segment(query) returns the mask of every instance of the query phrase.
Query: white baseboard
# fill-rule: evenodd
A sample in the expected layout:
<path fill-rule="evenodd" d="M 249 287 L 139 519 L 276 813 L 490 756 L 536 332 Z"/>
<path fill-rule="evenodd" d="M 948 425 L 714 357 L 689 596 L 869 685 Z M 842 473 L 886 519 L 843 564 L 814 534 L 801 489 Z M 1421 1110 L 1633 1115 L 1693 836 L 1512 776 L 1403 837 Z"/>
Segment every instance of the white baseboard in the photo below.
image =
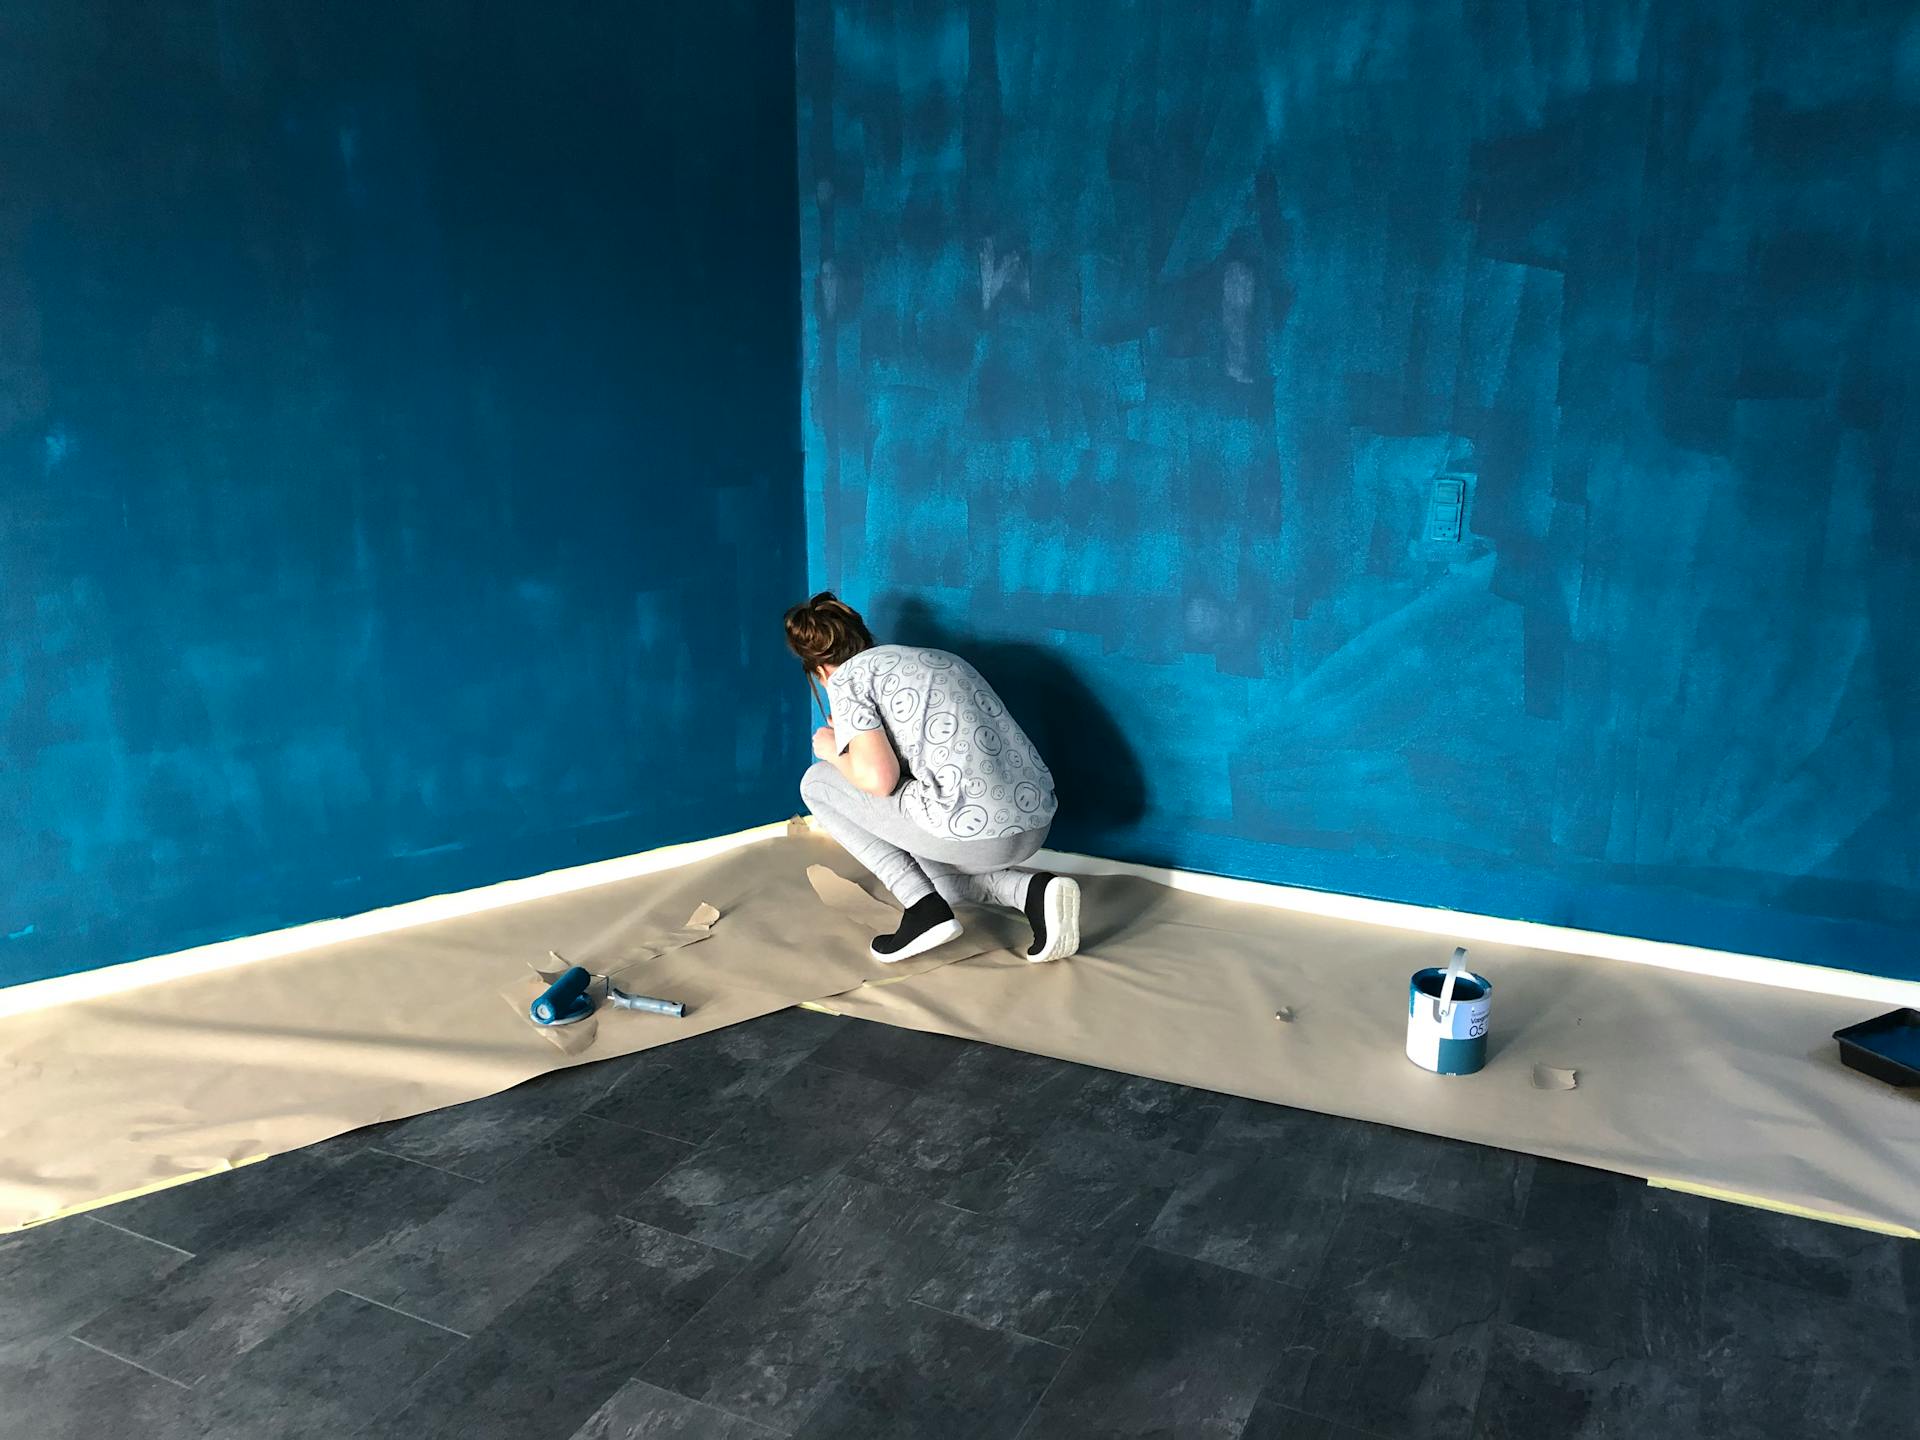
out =
<path fill-rule="evenodd" d="M 1524 921 L 1044 850 L 1035 861 L 1065 873 L 1134 875 L 1183 891 L 1272 908 L 1432 935 L 1453 943 L 1483 942 L 1614 960 L 1891 1006 L 1920 1006 L 1920 984 L 1803 963 Z M 374 936 L 667 870 L 785 833 L 789 822 L 780 821 L 719 837 L 681 844 L 343 917 L 216 943 L 74 974 L 0 988 L 0 1018 Z"/>
<path fill-rule="evenodd" d="M 787 831 L 784 820 L 719 837 L 675 845 L 449 894 L 433 896 L 347 917 L 324 920 L 0 989 L 0 1017 L 38 1010 L 374 936 L 620 881 L 689 864 Z"/>
<path fill-rule="evenodd" d="M 1452 943 L 1481 942 L 1613 960 L 1884 1005 L 1920 1007 L 1920 984 L 1799 962 L 1573 928 L 1144 865 L 1043 849 L 1033 862 L 1064 873 L 1133 875 L 1152 880 L 1174 889 L 1283 910 L 1434 935 Z"/>

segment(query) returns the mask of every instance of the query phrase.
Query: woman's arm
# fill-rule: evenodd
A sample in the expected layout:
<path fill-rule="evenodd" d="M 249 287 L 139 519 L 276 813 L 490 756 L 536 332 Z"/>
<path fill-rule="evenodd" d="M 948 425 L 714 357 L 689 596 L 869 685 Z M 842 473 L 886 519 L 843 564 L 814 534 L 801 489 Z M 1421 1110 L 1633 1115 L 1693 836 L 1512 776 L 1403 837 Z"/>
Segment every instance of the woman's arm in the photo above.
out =
<path fill-rule="evenodd" d="M 883 796 L 889 795 L 898 787 L 901 777 L 899 762 L 884 729 L 858 731 L 853 736 L 847 752 L 839 754 L 832 727 L 822 727 L 815 732 L 814 751 L 816 757 L 831 763 L 857 788 L 867 793 Z"/>

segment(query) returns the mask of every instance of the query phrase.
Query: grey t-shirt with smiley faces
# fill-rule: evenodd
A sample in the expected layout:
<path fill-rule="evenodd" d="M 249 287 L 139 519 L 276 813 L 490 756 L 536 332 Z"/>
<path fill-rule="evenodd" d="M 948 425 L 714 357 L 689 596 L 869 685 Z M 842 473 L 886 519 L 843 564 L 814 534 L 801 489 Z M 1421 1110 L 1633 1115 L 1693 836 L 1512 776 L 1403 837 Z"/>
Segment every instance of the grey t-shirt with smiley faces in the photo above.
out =
<path fill-rule="evenodd" d="M 857 732 L 885 729 L 901 761 L 905 782 L 896 793 L 906 815 L 936 836 L 964 839 L 1015 835 L 1048 826 L 1057 808 L 1052 777 L 1034 746 L 984 679 L 963 658 L 938 650 L 884 644 L 861 652 L 837 667 L 827 684 L 836 744 L 843 754 Z"/>

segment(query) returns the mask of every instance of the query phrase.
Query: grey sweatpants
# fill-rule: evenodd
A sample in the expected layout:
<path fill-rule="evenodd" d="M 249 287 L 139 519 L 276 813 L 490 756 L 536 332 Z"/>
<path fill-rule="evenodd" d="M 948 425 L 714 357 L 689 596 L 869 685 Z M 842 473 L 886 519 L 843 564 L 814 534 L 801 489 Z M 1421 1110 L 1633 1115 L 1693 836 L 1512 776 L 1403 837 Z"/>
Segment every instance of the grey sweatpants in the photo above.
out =
<path fill-rule="evenodd" d="M 1049 826 L 1009 836 L 966 839 L 936 836 L 911 819 L 902 808 L 899 795 L 879 796 L 862 791 L 828 762 L 816 761 L 804 774 L 799 793 L 824 829 L 874 874 L 905 908 L 936 892 L 951 904 L 964 902 L 1023 907 L 1030 872 L 1011 868 L 1036 853 L 1043 846 Z"/>

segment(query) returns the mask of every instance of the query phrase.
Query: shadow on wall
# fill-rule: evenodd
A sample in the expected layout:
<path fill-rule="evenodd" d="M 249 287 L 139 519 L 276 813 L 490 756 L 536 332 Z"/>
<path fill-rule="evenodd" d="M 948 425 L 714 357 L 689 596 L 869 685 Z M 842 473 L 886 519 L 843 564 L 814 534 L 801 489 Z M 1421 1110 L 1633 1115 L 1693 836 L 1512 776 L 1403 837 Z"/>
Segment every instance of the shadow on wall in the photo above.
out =
<path fill-rule="evenodd" d="M 989 681 L 1040 751 L 1055 780 L 1061 815 L 1070 832 L 1134 825 L 1145 815 L 1148 799 L 1143 769 L 1129 742 L 1101 702 L 1054 650 L 1027 642 L 982 639 L 941 624 L 925 601 L 889 594 L 874 605 L 875 633 L 878 641 L 943 649 L 964 657 Z"/>

